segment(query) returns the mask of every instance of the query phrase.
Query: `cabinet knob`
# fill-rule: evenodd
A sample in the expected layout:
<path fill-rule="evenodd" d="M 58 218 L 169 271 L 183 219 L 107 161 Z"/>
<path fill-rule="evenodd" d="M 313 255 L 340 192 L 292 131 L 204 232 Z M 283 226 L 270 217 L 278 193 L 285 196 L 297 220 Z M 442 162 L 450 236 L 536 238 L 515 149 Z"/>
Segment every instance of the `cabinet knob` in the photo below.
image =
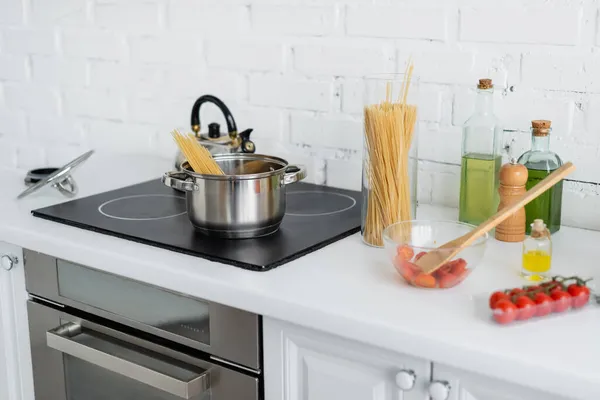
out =
<path fill-rule="evenodd" d="M 397 385 L 401 390 L 406 391 L 413 389 L 416 379 L 416 375 L 414 371 L 410 370 L 402 370 L 396 374 L 395 380 Z"/>
<path fill-rule="evenodd" d="M 449 396 L 451 388 L 450 384 L 445 381 L 434 381 L 430 384 L 428 392 L 432 400 L 447 400 Z"/>
<path fill-rule="evenodd" d="M 0 265 L 4 270 L 9 271 L 17 264 L 18 264 L 18 258 L 14 256 L 6 254 L 0 257 Z"/>

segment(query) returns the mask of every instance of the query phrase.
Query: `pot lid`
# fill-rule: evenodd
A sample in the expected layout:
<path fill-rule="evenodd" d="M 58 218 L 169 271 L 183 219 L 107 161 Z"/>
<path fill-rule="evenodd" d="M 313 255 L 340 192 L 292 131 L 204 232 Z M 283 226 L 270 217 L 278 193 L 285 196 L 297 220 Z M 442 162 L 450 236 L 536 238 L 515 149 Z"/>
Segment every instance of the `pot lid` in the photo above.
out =
<path fill-rule="evenodd" d="M 32 193 L 37 191 L 46 185 L 58 183 L 68 178 L 75 168 L 88 159 L 95 151 L 91 150 L 78 157 L 46 177 L 40 180 L 35 184 L 31 186 L 22 192 L 18 195 L 17 199 L 21 199 Z"/>

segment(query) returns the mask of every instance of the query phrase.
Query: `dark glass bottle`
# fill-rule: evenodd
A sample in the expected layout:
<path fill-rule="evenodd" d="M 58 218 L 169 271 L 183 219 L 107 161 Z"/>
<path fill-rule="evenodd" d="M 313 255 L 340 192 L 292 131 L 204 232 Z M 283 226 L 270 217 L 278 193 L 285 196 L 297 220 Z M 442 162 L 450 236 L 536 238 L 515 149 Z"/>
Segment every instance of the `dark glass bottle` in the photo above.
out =
<path fill-rule="evenodd" d="M 528 171 L 528 180 L 526 186 L 526 190 L 530 189 L 556 169 L 560 167 L 563 163 L 559 156 L 549 149 L 549 145 L 551 129 L 551 121 L 543 120 L 533 120 L 531 129 L 532 135 L 532 145 L 531 150 L 526 152 L 517 161 L 527 167 Z M 551 233 L 555 233 L 560 229 L 561 223 L 562 194 L 563 190 L 563 183 L 562 181 L 525 206 L 526 216 L 526 228 L 527 234 L 531 234 L 531 224 L 537 219 L 542 219 L 546 223 L 548 228 Z"/>

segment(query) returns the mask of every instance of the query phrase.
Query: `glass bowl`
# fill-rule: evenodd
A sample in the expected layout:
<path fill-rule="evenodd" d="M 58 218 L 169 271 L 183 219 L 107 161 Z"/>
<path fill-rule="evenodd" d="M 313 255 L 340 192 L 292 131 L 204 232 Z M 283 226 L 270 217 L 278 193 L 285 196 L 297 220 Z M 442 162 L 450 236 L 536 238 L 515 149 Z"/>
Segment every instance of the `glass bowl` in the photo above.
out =
<path fill-rule="evenodd" d="M 393 224 L 384 229 L 383 234 L 385 248 L 397 272 L 411 285 L 424 288 L 439 288 L 443 289 L 455 286 L 462 282 L 480 262 L 484 255 L 489 235 L 487 233 L 461 252 L 452 260 L 431 274 L 424 274 L 414 263 L 424 254 L 473 230 L 476 226 L 465 223 L 450 221 L 420 220 L 413 220 Z"/>

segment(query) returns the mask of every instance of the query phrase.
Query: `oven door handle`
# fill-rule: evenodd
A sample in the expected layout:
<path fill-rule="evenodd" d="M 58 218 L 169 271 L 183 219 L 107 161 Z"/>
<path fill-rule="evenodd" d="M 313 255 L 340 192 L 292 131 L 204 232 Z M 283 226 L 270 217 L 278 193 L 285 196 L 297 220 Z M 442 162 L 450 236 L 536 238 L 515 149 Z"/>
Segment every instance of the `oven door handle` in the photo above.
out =
<path fill-rule="evenodd" d="M 102 368 L 106 369 L 126 377 L 164 391 L 178 397 L 185 399 L 190 399 L 202 394 L 210 389 L 210 369 L 206 370 L 187 381 L 183 381 L 174 377 L 144 366 L 113 354 L 108 353 L 74 340 L 76 336 L 84 333 L 81 325 L 70 322 L 46 332 L 46 340 L 49 347 Z M 162 361 L 168 365 L 166 361 Z"/>

